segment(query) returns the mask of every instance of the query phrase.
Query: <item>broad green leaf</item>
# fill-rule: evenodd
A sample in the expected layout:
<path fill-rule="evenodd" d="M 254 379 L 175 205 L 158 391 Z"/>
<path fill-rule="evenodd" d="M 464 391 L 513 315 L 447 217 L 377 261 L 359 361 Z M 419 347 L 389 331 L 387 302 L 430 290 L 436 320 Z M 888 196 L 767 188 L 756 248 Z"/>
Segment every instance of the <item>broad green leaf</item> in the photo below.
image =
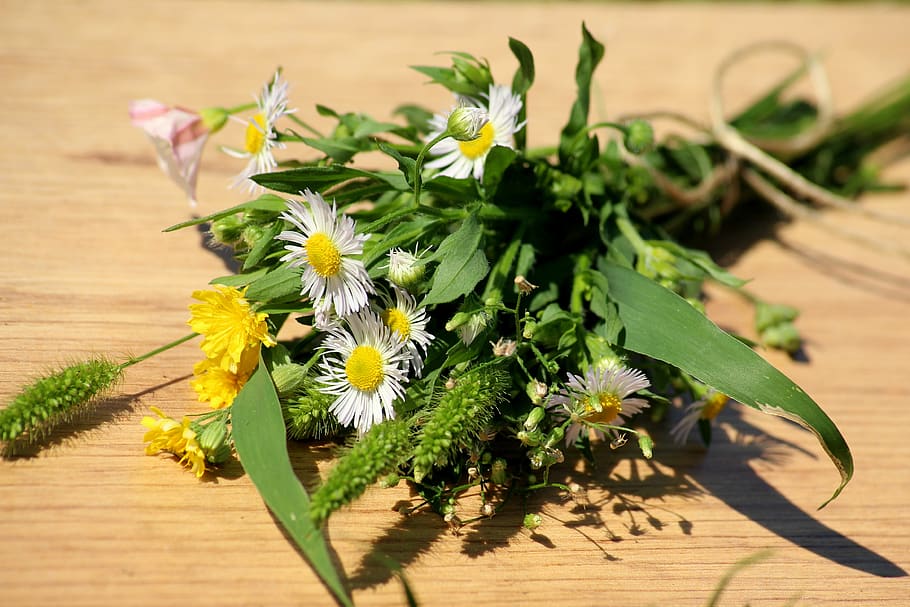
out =
<path fill-rule="evenodd" d="M 240 212 L 251 210 L 261 210 L 279 213 L 286 210 L 287 206 L 285 200 L 273 194 L 264 194 L 258 198 L 212 214 L 176 224 L 163 230 L 165 232 L 169 232 L 196 225 L 203 223 L 217 220 L 234 214 Z"/>
<path fill-rule="evenodd" d="M 434 254 L 427 258 L 427 261 L 441 261 L 433 276 L 433 285 L 421 305 L 445 303 L 453 300 L 472 291 L 475 285 L 486 275 L 488 268 L 487 260 L 479 247 L 482 231 L 481 227 L 473 215 L 469 215 L 458 230 L 444 239 Z"/>
<path fill-rule="evenodd" d="M 465 294 L 470 293 L 477 284 L 487 273 L 489 266 L 483 251 L 474 249 L 472 254 L 466 258 L 446 257 L 438 267 L 434 275 L 433 286 L 421 305 L 425 306 L 435 304 L 450 302 Z"/>
<path fill-rule="evenodd" d="M 416 160 L 403 155 L 391 146 L 379 142 L 378 147 L 382 152 L 396 160 L 399 166 L 400 171 L 404 176 L 409 188 L 412 188 L 414 183 L 414 176 L 416 172 Z"/>
<path fill-rule="evenodd" d="M 275 247 L 274 239 L 282 230 L 284 221 L 274 222 L 268 227 L 266 231 L 259 239 L 247 255 L 243 265 L 243 270 L 248 270 L 254 267 L 267 256 L 274 245 Z"/>
<path fill-rule="evenodd" d="M 448 176 L 438 175 L 431 179 L 424 181 L 423 186 L 425 192 L 430 192 L 439 197 L 452 201 L 469 202 L 477 200 L 479 196 L 477 188 L 477 182 L 474 178 L 456 179 Z"/>
<path fill-rule="evenodd" d="M 671 364 L 740 402 L 766 413 L 777 415 L 798 423 L 815 434 L 842 476 L 840 486 L 822 506 L 835 499 L 853 475 L 853 460 L 848 446 L 835 424 L 804 391 L 750 348 L 719 328 L 680 297 L 634 271 L 612 264 L 604 264 L 611 298 L 619 305 L 619 314 L 625 329 L 623 347 Z"/>
<path fill-rule="evenodd" d="M 312 524 L 309 514 L 309 497 L 293 470 L 288 456 L 285 426 L 278 397 L 264 361 L 260 358 L 260 364 L 235 399 L 231 408 L 233 441 L 242 465 L 270 510 L 281 523 L 303 553 L 313 569 L 332 593 L 339 604 L 349 606 L 354 604 L 335 567 L 326 542 L 320 530 Z"/>

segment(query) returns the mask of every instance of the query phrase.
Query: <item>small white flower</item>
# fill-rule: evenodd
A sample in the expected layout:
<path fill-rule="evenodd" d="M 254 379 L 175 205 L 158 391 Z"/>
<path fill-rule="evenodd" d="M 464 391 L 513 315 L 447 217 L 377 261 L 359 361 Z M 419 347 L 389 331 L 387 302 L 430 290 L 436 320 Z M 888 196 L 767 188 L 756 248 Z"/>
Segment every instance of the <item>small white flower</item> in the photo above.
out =
<path fill-rule="evenodd" d="M 700 420 L 713 421 L 725 407 L 729 400 L 729 396 L 714 390 L 710 390 L 703 398 L 692 403 L 686 407 L 684 415 L 674 426 L 670 432 L 676 444 L 684 445 L 688 437 Z"/>
<path fill-rule="evenodd" d="M 597 427 L 604 425 L 620 425 L 627 419 L 649 407 L 649 402 L 640 398 L 627 398 L 631 393 L 650 387 L 650 382 L 641 371 L 618 365 L 603 367 L 596 367 L 588 370 L 584 378 L 569 373 L 567 386 L 549 399 L 548 408 L 560 407 L 574 421 L 567 430 L 565 437 L 567 445 L 574 443 L 584 427 L 601 438 L 605 437 L 604 432 Z"/>
<path fill-rule="evenodd" d="M 391 298 L 385 297 L 384 307 L 380 313 L 381 318 L 390 329 L 404 344 L 410 356 L 405 370 L 413 369 L 416 376 L 421 376 L 423 364 L 429 344 L 435 337 L 425 329 L 430 319 L 424 308 L 418 308 L 416 301 L 411 295 L 402 289 L 392 287 L 396 296 L 394 303 Z"/>
<path fill-rule="evenodd" d="M 264 85 L 261 95 L 256 99 L 258 111 L 253 117 L 246 121 L 246 130 L 245 141 L 242 151 L 224 147 L 223 150 L 228 154 L 237 158 L 249 159 L 247 165 L 237 176 L 231 186 L 232 188 L 245 183 L 249 192 L 254 193 L 264 189 L 248 178 L 254 175 L 271 172 L 278 166 L 272 152 L 273 148 L 284 149 L 284 144 L 278 141 L 275 125 L 280 118 L 297 110 L 287 108 L 288 100 L 287 95 L 288 83 L 280 79 L 280 74 L 276 73 L 272 82 Z"/>
<path fill-rule="evenodd" d="M 289 252 L 280 259 L 293 267 L 303 267 L 301 293 L 308 296 L 316 309 L 317 321 L 322 320 L 325 327 L 333 313 L 342 318 L 367 306 L 368 294 L 375 292 L 370 278 L 362 262 L 354 257 L 362 254 L 363 245 L 370 235 L 356 234 L 354 220 L 347 216 L 338 216 L 335 205 L 329 206 L 319 194 L 306 190 L 302 194 L 309 205 L 309 209 L 297 201 L 287 200 L 288 210 L 280 215 L 297 229 L 282 231 L 276 238 L 291 243 L 283 247 Z"/>
<path fill-rule="evenodd" d="M 405 367 L 409 354 L 405 345 L 383 322 L 379 317 L 369 311 L 361 311 L 345 319 L 348 329 L 337 327 L 331 331 L 322 346 L 326 353 L 319 368 L 323 374 L 317 377 L 321 392 L 337 396 L 330 409 L 342 425 L 355 427 L 361 435 L 373 425 L 395 417 L 393 403 L 404 396 L 404 385 L 407 381 Z"/>
<path fill-rule="evenodd" d="M 501 85 L 491 85 L 486 98 L 487 102 L 486 106 L 477 100 L 464 97 L 459 99 L 459 105 L 463 107 L 473 107 L 486 110 L 489 120 L 480 128 L 478 137 L 470 141 L 459 141 L 451 137 L 446 138 L 436 144 L 429 150 L 429 154 L 440 157 L 427 163 L 426 168 L 443 168 L 439 174 L 459 179 L 471 176 L 480 181 L 483 177 L 485 160 L 492 147 L 499 146 L 514 148 L 513 136 L 525 123 L 518 124 L 518 116 L 522 107 L 521 97 L 513 93 L 509 87 Z M 427 141 L 434 139 L 448 128 L 448 117 L 437 113 L 430 121 L 431 132 L 428 136 Z"/>

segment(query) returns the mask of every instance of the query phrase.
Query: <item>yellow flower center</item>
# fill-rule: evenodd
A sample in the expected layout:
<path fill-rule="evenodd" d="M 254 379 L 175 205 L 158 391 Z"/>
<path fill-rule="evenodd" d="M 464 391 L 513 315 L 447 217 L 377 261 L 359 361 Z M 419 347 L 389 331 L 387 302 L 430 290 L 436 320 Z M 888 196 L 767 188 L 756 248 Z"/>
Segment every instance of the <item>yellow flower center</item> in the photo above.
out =
<path fill-rule="evenodd" d="M 596 396 L 601 407 L 600 412 L 591 404 L 589 398 L 583 401 L 585 412 L 584 419 L 589 422 L 593 423 L 608 424 L 612 422 L 621 411 L 621 399 L 614 394 L 608 393 L 603 393 Z"/>
<path fill-rule="evenodd" d="M 700 415 L 700 419 L 711 420 L 715 419 L 720 412 L 724 409 L 729 399 L 727 395 L 719 392 L 715 392 L 705 399 L 705 402 Z"/>
<path fill-rule="evenodd" d="M 341 255 L 339 250 L 335 245 L 327 234 L 320 232 L 316 232 L 307 239 L 305 247 L 308 261 L 316 273 L 322 277 L 327 278 L 336 275 L 339 271 L 341 267 Z"/>
<path fill-rule="evenodd" d="M 382 359 L 380 352 L 375 347 L 360 345 L 355 348 L 346 363 L 345 368 L 346 375 L 350 384 L 361 391 L 370 392 L 378 388 L 384 379 Z"/>
<path fill-rule="evenodd" d="M 246 129 L 245 144 L 245 150 L 251 154 L 258 154 L 262 149 L 265 142 L 265 116 L 261 113 L 257 113 L 251 120 Z"/>
<path fill-rule="evenodd" d="M 480 130 L 480 134 L 476 139 L 469 141 L 463 141 L 458 144 L 462 154 L 470 160 L 475 160 L 487 152 L 492 147 L 494 140 L 495 132 L 491 123 L 487 122 Z"/>
<path fill-rule="evenodd" d="M 393 331 L 397 331 L 402 341 L 406 341 L 410 335 L 410 323 L 406 314 L 397 308 L 389 308 L 382 313 L 382 317 L 387 326 Z"/>

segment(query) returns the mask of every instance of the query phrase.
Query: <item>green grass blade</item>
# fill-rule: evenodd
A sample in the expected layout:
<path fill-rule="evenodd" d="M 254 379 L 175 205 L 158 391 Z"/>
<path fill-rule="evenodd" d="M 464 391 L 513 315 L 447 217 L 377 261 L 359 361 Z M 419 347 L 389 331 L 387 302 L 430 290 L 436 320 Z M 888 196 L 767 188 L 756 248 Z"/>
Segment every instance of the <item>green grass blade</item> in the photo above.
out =
<path fill-rule="evenodd" d="M 610 263 L 605 269 L 611 298 L 618 304 L 620 317 L 625 328 L 624 348 L 672 364 L 738 401 L 767 413 L 783 417 L 799 424 L 815 434 L 841 475 L 841 483 L 832 496 L 821 507 L 837 497 L 853 475 L 853 460 L 848 446 L 835 424 L 803 390 L 747 346 L 719 328 L 680 297 L 634 271 Z"/>
<path fill-rule="evenodd" d="M 258 368 L 235 399 L 232 408 L 232 427 L 234 444 L 244 469 L 255 485 L 265 503 L 294 540 L 312 567 L 342 606 L 354 605 L 332 561 L 327 544 L 321 532 L 311 521 L 309 514 L 309 497 L 292 469 L 287 451 L 285 427 L 277 394 L 265 365 L 261 360 Z"/>

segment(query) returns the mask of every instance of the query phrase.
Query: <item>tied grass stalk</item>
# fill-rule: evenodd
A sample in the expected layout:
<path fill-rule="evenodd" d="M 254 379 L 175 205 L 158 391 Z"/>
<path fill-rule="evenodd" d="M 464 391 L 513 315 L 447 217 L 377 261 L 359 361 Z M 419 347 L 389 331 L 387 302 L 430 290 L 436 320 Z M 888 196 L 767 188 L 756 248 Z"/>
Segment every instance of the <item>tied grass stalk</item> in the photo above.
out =
<path fill-rule="evenodd" d="M 488 367 L 481 367 L 467 373 L 456 380 L 455 385 L 441 396 L 437 405 L 430 413 L 420 432 L 413 459 L 414 478 L 419 483 L 433 467 L 446 465 L 456 450 L 475 439 L 492 419 L 497 403 L 509 385 L 509 377 L 505 372 Z"/>
<path fill-rule="evenodd" d="M 358 498 L 365 490 L 382 476 L 396 470 L 407 457 L 410 450 L 410 427 L 406 420 L 388 420 L 373 427 L 358 440 L 352 448 L 341 456 L 325 481 L 311 497 L 309 517 L 315 524 L 320 525 L 336 510 Z"/>

